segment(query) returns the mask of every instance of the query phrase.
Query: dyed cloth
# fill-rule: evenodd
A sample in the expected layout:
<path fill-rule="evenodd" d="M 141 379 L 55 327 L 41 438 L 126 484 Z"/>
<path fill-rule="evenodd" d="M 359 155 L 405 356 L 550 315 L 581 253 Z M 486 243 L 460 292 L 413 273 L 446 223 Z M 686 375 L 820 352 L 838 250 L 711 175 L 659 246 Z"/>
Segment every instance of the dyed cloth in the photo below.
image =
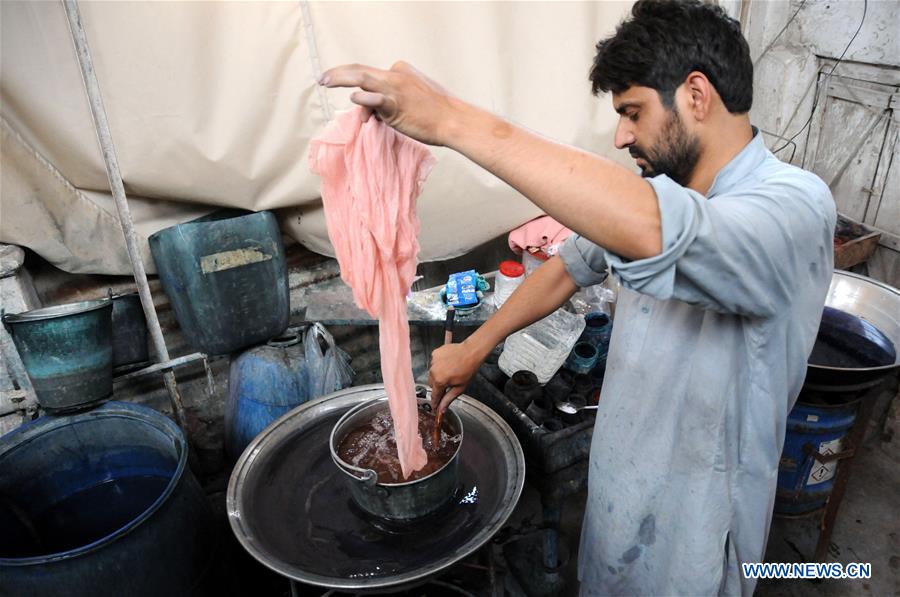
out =
<path fill-rule="evenodd" d="M 397 132 L 374 117 L 361 121 L 361 108 L 355 108 L 336 117 L 321 135 L 312 141 L 309 159 L 311 170 L 322 177 L 322 195 L 327 229 L 339 263 L 342 279 L 352 288 L 355 302 L 379 320 L 379 336 L 382 373 L 394 423 L 399 458 L 404 476 L 423 467 L 427 459 L 418 430 L 417 404 L 412 373 L 406 298 L 412 284 L 417 263 L 419 225 L 414 204 L 435 160 L 426 146 Z"/>
<path fill-rule="evenodd" d="M 561 245 L 573 232 L 549 216 L 545 215 L 530 221 L 509 233 L 508 242 L 510 249 L 517 254 L 521 254 L 530 247 L 537 247 L 543 249 L 545 253 L 552 255 L 556 251 L 548 251 L 550 247 Z"/>
<path fill-rule="evenodd" d="M 646 259 L 626 260 L 575 234 L 559 251 L 563 262 L 580 287 L 600 283 L 608 265 L 622 283 L 591 447 L 587 503 L 579 553 L 581 595 L 752 595 L 756 581 L 742 577 L 740 563 L 763 561 L 787 419 L 803 383 L 832 275 L 835 206 L 828 187 L 815 175 L 784 163 L 767 150 L 757 131 L 752 141 L 719 172 L 706 197 L 661 175 L 649 180 L 657 195 L 662 222 L 663 253 Z"/>

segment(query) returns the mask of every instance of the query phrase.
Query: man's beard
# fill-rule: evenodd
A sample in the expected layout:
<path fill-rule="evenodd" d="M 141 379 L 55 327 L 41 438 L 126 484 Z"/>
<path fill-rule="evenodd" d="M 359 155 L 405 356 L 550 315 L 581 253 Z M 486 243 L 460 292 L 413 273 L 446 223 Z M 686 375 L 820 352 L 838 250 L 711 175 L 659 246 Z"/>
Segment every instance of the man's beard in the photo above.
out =
<path fill-rule="evenodd" d="M 673 108 L 670 113 L 655 146 L 646 151 L 635 144 L 629 147 L 629 152 L 633 158 L 642 158 L 647 165 L 639 166 L 643 177 L 652 177 L 664 174 L 680 185 L 686 186 L 695 168 L 700 156 L 700 147 L 699 140 L 695 137 L 691 137 L 685 129 L 679 117 L 677 110 Z"/>

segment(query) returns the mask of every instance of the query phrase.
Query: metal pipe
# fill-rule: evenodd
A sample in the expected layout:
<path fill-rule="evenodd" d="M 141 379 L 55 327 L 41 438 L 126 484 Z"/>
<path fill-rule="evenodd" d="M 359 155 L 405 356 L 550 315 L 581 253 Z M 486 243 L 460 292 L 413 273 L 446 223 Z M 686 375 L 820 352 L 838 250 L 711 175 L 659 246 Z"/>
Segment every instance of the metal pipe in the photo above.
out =
<path fill-rule="evenodd" d="M 542 503 L 543 518 L 542 562 L 545 569 L 549 571 L 558 569 L 560 565 L 558 553 L 559 553 L 559 528 L 561 520 L 561 505 L 554 500 L 552 504 Z"/>
<path fill-rule="evenodd" d="M 157 362 L 169 361 L 168 352 L 153 302 L 125 191 L 109 125 L 77 0 L 63 0 L 68 24 L 89 102 L 95 130 L 103 157 L 112 194 L 114 199 L 146 320 Z M 183 432 L 188 434 L 183 404 L 175 380 L 174 373 L 167 371 L 164 375 L 164 380 L 176 419 Z"/>
<path fill-rule="evenodd" d="M 205 367 L 208 372 L 207 355 L 200 353 L 193 353 L 167 361 L 158 363 L 114 378 L 114 381 L 122 381 L 151 374 L 183 366 L 198 361 L 203 361 Z"/>

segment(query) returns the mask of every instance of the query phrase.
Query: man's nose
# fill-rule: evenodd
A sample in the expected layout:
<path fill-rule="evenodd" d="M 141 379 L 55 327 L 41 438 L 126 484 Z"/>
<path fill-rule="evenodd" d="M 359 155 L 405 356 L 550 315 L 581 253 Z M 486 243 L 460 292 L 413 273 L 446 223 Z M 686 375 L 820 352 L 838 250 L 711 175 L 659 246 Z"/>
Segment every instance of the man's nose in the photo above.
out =
<path fill-rule="evenodd" d="M 620 121 L 617 127 L 614 140 L 614 143 L 617 149 L 623 149 L 635 143 L 635 138 L 633 133 L 627 123 Z"/>

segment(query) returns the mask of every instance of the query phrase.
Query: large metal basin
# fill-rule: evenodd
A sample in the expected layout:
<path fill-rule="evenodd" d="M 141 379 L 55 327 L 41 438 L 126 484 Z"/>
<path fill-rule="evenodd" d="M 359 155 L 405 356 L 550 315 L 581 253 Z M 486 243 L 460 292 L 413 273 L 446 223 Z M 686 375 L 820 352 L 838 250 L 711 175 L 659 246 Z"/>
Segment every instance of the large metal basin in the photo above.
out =
<path fill-rule="evenodd" d="M 337 420 L 353 406 L 385 395 L 382 384 L 345 389 L 297 407 L 266 428 L 245 450 L 232 473 L 227 493 L 227 510 L 232 530 L 249 553 L 272 570 L 299 582 L 346 591 L 380 591 L 420 582 L 475 552 L 501 528 L 515 507 L 524 483 L 525 466 L 522 450 L 511 429 L 490 408 L 464 395 L 454 402 L 454 410 L 463 422 L 466 435 L 459 454 L 459 479 L 462 486 L 457 503 L 422 524 L 386 529 L 356 509 L 341 473 L 330 458 L 329 437 Z"/>
<path fill-rule="evenodd" d="M 830 307 L 861 318 L 875 327 L 893 343 L 894 350 L 900 349 L 900 291 L 886 284 L 864 276 L 844 271 L 835 271 L 824 306 Z M 900 351 L 892 363 L 876 367 L 851 368 L 843 367 L 829 367 L 812 364 L 807 366 L 806 388 L 822 389 L 833 387 L 863 387 L 878 384 L 882 378 L 894 372 L 900 365 Z"/>

